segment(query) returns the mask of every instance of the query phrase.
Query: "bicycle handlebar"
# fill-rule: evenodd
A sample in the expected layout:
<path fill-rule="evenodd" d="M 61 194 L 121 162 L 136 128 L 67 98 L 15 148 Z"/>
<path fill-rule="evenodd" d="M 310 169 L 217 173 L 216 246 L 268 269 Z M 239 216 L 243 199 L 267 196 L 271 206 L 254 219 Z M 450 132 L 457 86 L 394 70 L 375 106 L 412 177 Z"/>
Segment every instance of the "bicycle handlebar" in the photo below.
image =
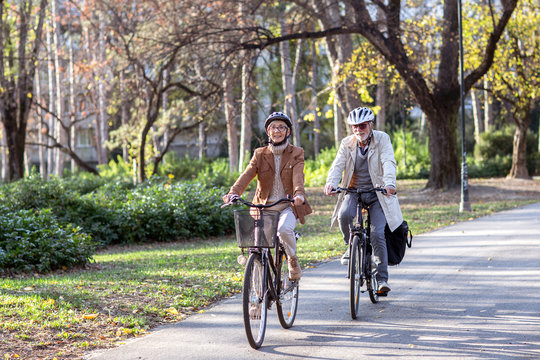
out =
<path fill-rule="evenodd" d="M 283 202 L 294 202 L 294 200 L 289 198 L 284 198 L 280 199 L 273 203 L 269 204 L 254 204 L 250 202 L 246 201 L 240 197 L 235 197 L 228 203 L 221 205 L 221 208 L 223 208 L 239 201 L 245 205 L 250 207 L 259 208 L 257 209 L 269 208 Z"/>
<path fill-rule="evenodd" d="M 352 189 L 340 187 L 338 187 L 335 191 L 336 193 L 340 193 L 344 191 L 348 193 L 359 194 L 377 192 L 375 191 L 379 191 L 383 194 L 386 194 L 387 192 L 385 188 L 379 187 L 375 187 L 368 190 Z"/>

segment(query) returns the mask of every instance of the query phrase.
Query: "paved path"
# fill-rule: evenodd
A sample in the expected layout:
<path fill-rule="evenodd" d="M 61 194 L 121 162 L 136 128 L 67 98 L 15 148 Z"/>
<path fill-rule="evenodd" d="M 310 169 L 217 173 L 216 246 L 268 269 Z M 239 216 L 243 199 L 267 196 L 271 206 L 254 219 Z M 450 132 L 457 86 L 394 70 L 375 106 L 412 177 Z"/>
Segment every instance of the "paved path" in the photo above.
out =
<path fill-rule="evenodd" d="M 336 261 L 327 262 L 305 272 L 301 282 L 299 308 L 295 324 L 289 331 L 280 327 L 275 311 L 271 311 L 265 341 L 261 350 L 251 350 L 245 338 L 241 314 L 240 295 L 224 301 L 205 313 L 192 316 L 186 320 L 157 330 L 148 335 L 111 350 L 93 352 L 86 356 L 87 360 L 184 359 L 376 359 L 388 358 L 411 359 L 540 359 L 540 202 L 525 207 L 462 223 L 415 237 L 412 249 L 408 249 L 403 264 L 390 269 L 391 294 L 378 304 L 372 304 L 367 294 L 363 294 L 359 319 L 351 320 L 348 310 L 348 283 L 345 277 L 345 268 Z"/>

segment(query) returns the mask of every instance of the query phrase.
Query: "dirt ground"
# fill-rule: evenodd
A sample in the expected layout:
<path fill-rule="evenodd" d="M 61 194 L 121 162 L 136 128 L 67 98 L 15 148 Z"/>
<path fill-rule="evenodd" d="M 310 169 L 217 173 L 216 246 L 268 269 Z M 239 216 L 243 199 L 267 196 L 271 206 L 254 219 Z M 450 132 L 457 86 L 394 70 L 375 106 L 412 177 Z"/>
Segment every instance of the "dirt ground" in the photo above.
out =
<path fill-rule="evenodd" d="M 469 199 L 471 203 L 478 202 L 500 201 L 507 200 L 536 200 L 540 201 L 540 178 L 531 179 L 490 178 L 486 179 L 469 179 L 468 186 Z M 401 204 L 412 204 L 426 202 L 428 198 L 430 203 L 459 203 L 461 199 L 461 191 L 460 187 L 445 191 L 425 189 L 426 180 L 404 180 L 398 182 L 398 190 Z"/>

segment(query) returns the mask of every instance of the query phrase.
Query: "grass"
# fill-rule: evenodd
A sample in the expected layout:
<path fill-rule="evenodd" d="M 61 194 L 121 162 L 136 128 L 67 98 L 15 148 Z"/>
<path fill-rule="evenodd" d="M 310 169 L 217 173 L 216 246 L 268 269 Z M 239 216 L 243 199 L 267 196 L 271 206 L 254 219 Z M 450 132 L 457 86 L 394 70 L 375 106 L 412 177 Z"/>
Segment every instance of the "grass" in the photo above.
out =
<path fill-rule="evenodd" d="M 201 312 L 216 301 L 241 291 L 243 269 L 235 260 L 240 253 L 233 236 L 218 239 L 110 248 L 96 255 L 93 262 L 85 268 L 45 275 L 36 274 L 0 279 L 0 358 L 49 359 L 80 358 L 83 353 L 93 349 L 113 346 L 130 337 L 140 336 L 159 324 L 178 321 L 196 312 Z M 298 251 L 302 265 L 307 267 L 342 254 L 343 247 L 338 228 L 329 229 L 329 225 L 335 199 L 323 196 L 321 188 L 311 188 L 308 195 L 315 212 L 309 216 L 306 224 L 297 227 L 302 236 L 298 244 Z M 506 201 L 473 203 L 471 213 L 460 213 L 458 204 L 446 202 L 404 202 L 402 209 L 414 235 L 462 221 L 533 202 L 529 200 Z M 418 188 L 418 181 L 404 185 L 404 194 Z"/>

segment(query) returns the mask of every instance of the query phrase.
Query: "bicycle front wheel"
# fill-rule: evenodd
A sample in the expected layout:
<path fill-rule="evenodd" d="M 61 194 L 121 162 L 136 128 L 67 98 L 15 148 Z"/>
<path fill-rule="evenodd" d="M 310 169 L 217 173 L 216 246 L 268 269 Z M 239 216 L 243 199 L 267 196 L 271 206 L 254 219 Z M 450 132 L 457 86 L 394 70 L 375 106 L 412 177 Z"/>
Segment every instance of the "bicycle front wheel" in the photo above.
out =
<path fill-rule="evenodd" d="M 379 302 L 379 296 L 377 292 L 378 290 L 378 283 L 376 278 L 377 270 L 374 264 L 373 255 L 368 255 L 370 256 L 366 256 L 366 265 L 365 267 L 366 271 L 367 287 L 369 295 L 371 302 L 375 304 Z"/>
<path fill-rule="evenodd" d="M 266 328 L 268 304 L 268 297 L 266 293 L 266 284 L 264 284 L 264 268 L 262 263 L 260 254 L 252 253 L 249 258 L 246 266 L 244 279 L 242 296 L 243 300 L 243 316 L 246 335 L 250 346 L 255 349 L 259 348 L 263 342 Z"/>
<path fill-rule="evenodd" d="M 279 299 L 276 303 L 277 312 L 279 321 L 282 327 L 286 329 L 292 327 L 296 316 L 298 303 L 298 294 L 299 290 L 298 281 L 291 281 L 288 275 L 289 271 L 288 266 L 287 256 L 284 252 L 279 256 L 281 257 L 280 261 L 281 263 L 279 267 L 280 271 L 279 280 L 280 278 L 280 284 L 278 284 L 279 291 L 278 295 Z"/>
<path fill-rule="evenodd" d="M 352 238 L 352 247 L 350 253 L 350 306 L 352 320 L 357 318 L 359 306 L 359 301 L 363 279 L 362 279 L 364 259 L 362 248 L 360 245 L 360 239 L 357 235 Z"/>

